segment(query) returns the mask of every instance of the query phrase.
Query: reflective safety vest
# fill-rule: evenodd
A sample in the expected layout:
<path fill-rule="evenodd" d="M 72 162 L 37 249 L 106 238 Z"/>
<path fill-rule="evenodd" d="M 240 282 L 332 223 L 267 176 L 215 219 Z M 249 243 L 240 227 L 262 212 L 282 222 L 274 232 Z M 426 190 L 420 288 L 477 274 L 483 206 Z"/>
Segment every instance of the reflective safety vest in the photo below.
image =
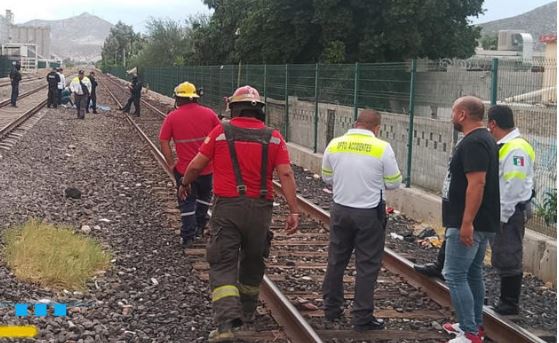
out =
<path fill-rule="evenodd" d="M 534 173 L 535 153 L 533 148 L 525 139 L 521 138 L 517 128 L 510 133 L 498 142 L 500 147 L 499 154 L 499 176 L 500 188 L 501 210 L 501 222 L 506 223 L 514 213 L 515 209 L 518 204 L 527 202 L 531 199 L 534 186 Z"/>
<path fill-rule="evenodd" d="M 322 176 L 325 182 L 333 185 L 333 199 L 335 203 L 354 208 L 373 208 L 378 206 L 381 201 L 382 190 L 398 188 L 402 179 L 394 153 L 389 143 L 375 137 L 373 132 L 363 129 L 350 129 L 345 135 L 335 138 L 328 145 L 324 154 L 322 168 Z"/>

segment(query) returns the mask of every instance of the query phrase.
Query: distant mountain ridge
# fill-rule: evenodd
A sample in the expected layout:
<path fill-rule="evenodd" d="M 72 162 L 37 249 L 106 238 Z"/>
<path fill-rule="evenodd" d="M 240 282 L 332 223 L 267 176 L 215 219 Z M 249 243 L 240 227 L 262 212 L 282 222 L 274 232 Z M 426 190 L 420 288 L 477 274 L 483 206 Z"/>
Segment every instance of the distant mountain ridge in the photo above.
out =
<path fill-rule="evenodd" d="M 527 32 L 532 34 L 535 44 L 536 49 L 541 50 L 544 44 L 538 42 L 541 35 L 552 33 L 557 33 L 557 2 L 555 1 L 536 8 L 528 12 L 512 17 L 488 22 L 479 25 L 482 29 L 482 35 L 488 35 L 497 33 L 500 30 L 506 30 L 510 29 L 519 30 L 524 30 Z"/>
<path fill-rule="evenodd" d="M 76 61 L 90 62 L 94 62 L 101 59 L 101 51 L 105 38 L 108 36 L 113 24 L 97 16 L 85 12 L 77 16 L 59 20 L 32 20 L 23 24 L 27 26 L 49 26 L 51 29 L 51 53 L 63 58 L 70 58 Z"/>

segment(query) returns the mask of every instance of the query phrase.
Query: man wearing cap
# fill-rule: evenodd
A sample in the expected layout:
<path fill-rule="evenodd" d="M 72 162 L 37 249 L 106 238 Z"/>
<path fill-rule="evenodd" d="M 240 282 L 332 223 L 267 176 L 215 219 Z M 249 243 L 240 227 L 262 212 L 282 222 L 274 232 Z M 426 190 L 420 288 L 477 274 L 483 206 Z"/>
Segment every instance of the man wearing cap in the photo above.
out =
<path fill-rule="evenodd" d="M 141 92 L 143 85 L 141 81 L 139 80 L 137 75 L 132 75 L 132 81 L 128 88 L 131 94 L 125 106 L 121 110 L 126 113 L 130 113 L 131 105 L 134 104 L 134 116 L 140 116 L 140 102 Z"/>
<path fill-rule="evenodd" d="M 199 96 L 194 85 L 188 82 L 183 82 L 175 88 L 174 93 L 176 104 L 176 109 L 168 114 L 163 123 L 160 132 L 160 142 L 161 150 L 164 155 L 170 171 L 174 173 L 178 187 L 188 165 L 197 153 L 199 148 L 213 128 L 220 124 L 216 112 L 197 103 Z M 207 221 L 207 211 L 211 201 L 212 179 L 212 165 L 208 164 L 192 184 L 192 193 L 184 200 L 178 199 L 181 215 L 181 239 L 183 248 L 189 248 L 196 236 L 202 234 Z M 174 141 L 177 157 L 177 161 L 173 156 L 170 140 Z"/>
<path fill-rule="evenodd" d="M 77 115 L 78 119 L 85 119 L 85 112 L 87 104 L 87 100 L 91 91 L 91 83 L 89 79 L 83 75 L 85 71 L 81 70 L 78 72 L 78 76 L 73 79 L 70 84 L 70 89 L 74 95 L 74 98 L 77 110 Z"/>

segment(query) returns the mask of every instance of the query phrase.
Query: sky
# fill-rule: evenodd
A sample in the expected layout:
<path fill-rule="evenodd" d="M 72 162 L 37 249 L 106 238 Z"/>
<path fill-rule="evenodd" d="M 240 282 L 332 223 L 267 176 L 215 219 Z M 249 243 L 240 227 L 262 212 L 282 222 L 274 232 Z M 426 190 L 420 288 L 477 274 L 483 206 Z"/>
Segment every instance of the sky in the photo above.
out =
<path fill-rule="evenodd" d="M 10 9 L 15 13 L 15 23 L 22 23 L 34 19 L 44 19 L 49 20 L 66 18 L 86 12 L 96 15 L 114 24 L 119 20 L 134 27 L 135 31 L 145 32 L 145 23 L 150 17 L 161 18 L 168 18 L 180 21 L 197 14 L 210 14 L 209 9 L 203 4 L 202 0 L 73 0 L 52 0 L 48 1 L 42 0 L 11 1 L 9 7 L 2 10 Z M 525 12 L 550 2 L 550 0 L 485 0 L 483 7 L 487 12 L 478 18 L 471 18 L 472 22 L 476 24 L 517 15 Z"/>

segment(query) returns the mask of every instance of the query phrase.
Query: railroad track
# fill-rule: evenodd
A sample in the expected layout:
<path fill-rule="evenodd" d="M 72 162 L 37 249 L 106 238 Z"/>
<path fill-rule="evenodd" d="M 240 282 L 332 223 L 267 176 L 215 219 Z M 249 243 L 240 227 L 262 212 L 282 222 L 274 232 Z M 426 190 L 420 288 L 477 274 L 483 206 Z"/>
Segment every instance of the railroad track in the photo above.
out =
<path fill-rule="evenodd" d="M 29 78 L 25 78 L 20 81 L 20 84 L 34 81 L 39 80 L 44 78 L 42 77 L 27 77 Z M 11 81 L 6 81 L 8 82 L 0 82 L 0 87 L 6 87 L 11 85 Z"/>
<path fill-rule="evenodd" d="M 434 321 L 451 320 L 451 306 L 448 288 L 441 282 L 426 277 L 414 271 L 411 261 L 386 248 L 375 296 L 375 314 L 379 317 L 388 319 L 387 330 L 362 333 L 357 333 L 351 330 L 348 322 L 337 324 L 325 323 L 322 312 L 319 308 L 321 301 L 320 287 L 326 266 L 326 250 L 328 243 L 329 214 L 309 201 L 299 196 L 298 201 L 306 215 L 302 220 L 300 234 L 289 237 L 282 233 L 283 228 L 281 208 L 276 206 L 272 228 L 276 234 L 261 292 L 261 299 L 288 339 L 293 342 L 313 342 L 393 341 L 402 342 L 443 341 L 449 337 L 432 328 Z M 521 327 L 497 315 L 488 308 L 484 308 L 484 324 L 487 337 L 496 342 L 545 342 Z M 166 114 L 144 100 L 141 102 L 148 107 L 152 115 L 138 118 L 126 117 L 149 146 L 152 153 L 174 183 L 174 176 L 167 170 L 165 160 L 153 141 L 157 139 L 156 130 L 146 126 L 154 123 L 154 117 L 161 119 Z M 204 261 L 205 251 L 203 244 L 197 244 L 187 253 L 192 257 L 193 266 L 199 273 L 201 279 L 207 278 L 208 264 Z M 344 278 L 347 300 L 352 298 L 354 269 L 349 268 L 349 272 Z M 124 87 L 108 77 L 103 77 L 120 90 Z M 275 181 L 275 189 L 281 194 L 281 186 Z M 120 104 L 116 96 L 109 90 L 111 97 Z M 140 126 L 144 126 L 147 132 L 143 131 Z M 245 339 L 251 339 L 249 334 Z"/>
<path fill-rule="evenodd" d="M 18 97 L 18 108 L 7 107 L 10 103 L 9 99 L 0 102 L 0 158 L 1 156 L 1 150 L 10 150 L 20 137 L 41 118 L 35 115 L 47 104 L 46 97 L 31 97 L 47 86 L 41 86 L 23 94 Z"/>

